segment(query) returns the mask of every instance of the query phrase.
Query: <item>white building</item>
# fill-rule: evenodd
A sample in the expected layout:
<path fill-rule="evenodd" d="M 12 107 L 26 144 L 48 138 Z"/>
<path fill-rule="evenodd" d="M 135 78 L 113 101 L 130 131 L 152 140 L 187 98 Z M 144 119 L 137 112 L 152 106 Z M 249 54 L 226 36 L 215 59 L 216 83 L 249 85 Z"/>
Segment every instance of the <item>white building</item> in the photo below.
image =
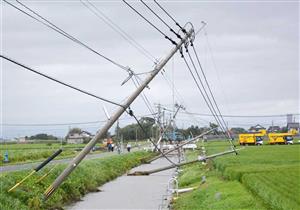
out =
<path fill-rule="evenodd" d="M 67 143 L 72 144 L 80 144 L 84 143 L 84 140 L 88 139 L 88 140 L 92 139 L 93 135 L 90 133 L 86 131 L 81 131 L 81 133 L 79 133 L 69 134 L 66 139 L 67 139 Z"/>

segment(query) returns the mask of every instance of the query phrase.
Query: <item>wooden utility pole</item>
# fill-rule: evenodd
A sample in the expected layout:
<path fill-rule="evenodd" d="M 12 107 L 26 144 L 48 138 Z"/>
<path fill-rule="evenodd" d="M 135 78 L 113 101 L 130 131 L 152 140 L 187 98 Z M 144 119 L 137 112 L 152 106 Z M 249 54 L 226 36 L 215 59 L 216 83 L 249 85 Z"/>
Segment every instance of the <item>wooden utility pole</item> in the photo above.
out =
<path fill-rule="evenodd" d="M 69 175 L 79 164 L 83 159 L 87 155 L 97 142 L 100 139 L 104 136 L 111 127 L 119 118 L 129 107 L 132 103 L 138 96 L 148 85 L 153 79 L 167 63 L 172 57 L 181 47 L 185 43 L 187 42 L 190 37 L 194 34 L 194 30 L 192 28 L 179 42 L 170 52 L 166 57 L 157 64 L 154 69 L 136 90 L 132 94 L 126 101 L 124 104 L 122 104 L 102 128 L 84 148 L 69 164 L 65 169 L 55 180 L 47 189 L 44 194 L 46 200 L 52 195 L 52 194 L 62 183 Z"/>

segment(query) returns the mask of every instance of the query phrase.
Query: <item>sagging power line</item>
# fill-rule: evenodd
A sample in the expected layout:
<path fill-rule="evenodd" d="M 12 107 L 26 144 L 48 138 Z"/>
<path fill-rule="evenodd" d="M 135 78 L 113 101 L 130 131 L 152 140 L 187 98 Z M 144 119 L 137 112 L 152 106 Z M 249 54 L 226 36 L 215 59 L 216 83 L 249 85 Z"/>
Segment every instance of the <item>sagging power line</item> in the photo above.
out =
<path fill-rule="evenodd" d="M 60 84 L 64 86 L 72 89 L 82 93 L 84 94 L 100 100 L 117 106 L 123 107 L 122 105 L 111 100 L 101 97 L 89 92 L 71 85 L 59 80 L 45 74 L 40 72 L 41 71 L 34 70 L 34 69 L 27 66 L 18 62 L 17 61 L 7 57 L 8 56 L 0 55 L 0 58 L 2 58 L 21 67 L 26 70 L 30 71 L 43 77 Z"/>
<path fill-rule="evenodd" d="M 124 70 L 128 73 L 134 73 L 133 70 L 128 67 L 121 64 L 104 55 L 81 41 L 68 33 L 64 30 L 59 27 L 38 13 L 23 3 L 18 0 L 15 1 L 30 12 L 32 13 L 32 15 L 22 9 L 11 3 L 6 0 L 2 0 L 12 7 L 26 15 L 42 24 L 47 27 L 53 30 L 67 38 L 75 43 L 76 43 L 85 48 L 104 59 L 116 66 Z M 147 73 L 149 72 L 144 72 Z"/>
<path fill-rule="evenodd" d="M 97 7 L 91 1 L 87 0 L 84 1 L 82 0 L 79 1 L 91 12 L 99 19 L 109 26 L 111 28 L 117 33 L 131 45 L 135 48 L 142 54 L 151 61 L 155 63 L 156 62 L 157 62 L 156 58 L 144 47 L 140 44 L 131 36 L 110 18 L 106 15 Z"/>
<path fill-rule="evenodd" d="M 202 89 L 201 89 L 199 84 L 186 59 L 183 53 L 183 49 L 180 50 L 181 56 L 183 59 L 197 87 L 197 88 L 200 92 L 207 106 L 211 112 L 214 118 L 221 129 L 228 137 L 228 140 L 232 146 L 233 150 L 235 147 L 234 143 L 233 145 L 231 134 L 229 132 L 225 122 L 223 118 L 222 117 L 223 120 L 222 121 L 218 115 L 217 117 L 217 113 L 213 104 L 212 103 L 210 98 L 208 94 L 207 93 L 206 89 L 203 84 L 193 60 L 189 53 L 188 49 L 188 45 L 190 43 L 184 44 L 186 45 L 185 46 L 185 50 L 188 55 L 196 73 L 199 81 L 202 87 Z M 191 44 L 194 41 L 191 39 L 189 40 Z"/>

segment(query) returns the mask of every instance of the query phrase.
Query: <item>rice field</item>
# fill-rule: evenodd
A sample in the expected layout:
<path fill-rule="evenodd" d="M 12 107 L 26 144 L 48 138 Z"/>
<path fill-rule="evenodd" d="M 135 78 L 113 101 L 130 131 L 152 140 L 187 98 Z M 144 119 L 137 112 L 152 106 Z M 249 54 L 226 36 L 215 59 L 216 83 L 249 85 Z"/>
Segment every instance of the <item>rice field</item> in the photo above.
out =
<path fill-rule="evenodd" d="M 32 162 L 42 160 L 49 157 L 51 155 L 60 148 L 62 148 L 63 152 L 56 159 L 71 157 L 75 156 L 85 145 L 86 144 L 70 144 L 62 145 L 57 143 L 53 144 L 39 143 L 35 143 L 37 144 L 1 144 L 0 147 L 0 161 L 1 159 L 0 165 L 15 164 Z M 9 161 L 9 163 L 3 163 L 5 153 L 8 153 Z"/>
<path fill-rule="evenodd" d="M 196 186 L 199 188 L 195 191 L 181 196 L 174 204 L 174 209 L 283 209 L 300 209 L 300 144 L 295 145 L 277 145 L 249 146 L 239 152 L 239 155 L 228 155 L 217 158 L 213 160 L 206 166 L 189 166 L 185 167 L 183 172 L 180 176 L 179 181 L 182 187 L 189 186 Z M 223 151 L 229 148 L 228 142 L 206 142 L 206 148 L 209 154 Z M 205 173 L 207 177 L 207 181 L 204 185 L 200 185 L 201 175 L 208 167 L 210 171 Z M 224 195 L 218 200 L 214 199 L 216 191 Z M 248 203 L 253 203 L 250 205 L 245 205 L 245 199 L 248 199 Z M 208 204 L 212 202 L 216 206 L 203 205 Z M 199 205 L 193 206 L 196 202 Z M 236 194 L 237 190 L 241 192 Z"/>

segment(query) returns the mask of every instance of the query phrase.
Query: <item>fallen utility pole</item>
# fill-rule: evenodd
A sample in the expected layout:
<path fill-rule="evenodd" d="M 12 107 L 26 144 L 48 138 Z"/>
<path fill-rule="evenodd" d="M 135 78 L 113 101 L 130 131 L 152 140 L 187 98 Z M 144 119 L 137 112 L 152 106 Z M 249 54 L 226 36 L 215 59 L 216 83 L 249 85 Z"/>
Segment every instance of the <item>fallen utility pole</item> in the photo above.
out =
<path fill-rule="evenodd" d="M 40 164 L 34 169 L 31 172 L 31 173 L 21 180 L 8 190 L 8 192 L 10 192 L 15 189 L 19 186 L 30 177 L 37 172 L 47 165 L 47 164 L 60 154 L 62 151 L 62 149 L 59 149 L 44 161 Z"/>
<path fill-rule="evenodd" d="M 192 28 L 179 42 L 171 51 L 167 56 L 156 65 L 154 69 L 149 75 L 143 82 L 132 94 L 120 108 L 116 111 L 102 128 L 84 148 L 69 164 L 65 169 L 55 180 L 47 189 L 44 193 L 45 199 L 48 199 L 52 194 L 62 183 L 69 175 L 79 164 L 95 145 L 107 132 L 111 127 L 119 118 L 126 110 L 138 96 L 148 85 L 153 79 L 167 63 L 172 57 L 181 47 L 185 43 L 187 42 L 194 32 Z"/>
<path fill-rule="evenodd" d="M 172 149 L 165 152 L 164 153 L 153 158 L 148 161 L 147 162 L 147 163 L 151 163 L 151 162 L 160 158 L 164 155 L 166 155 L 178 149 L 179 148 L 180 148 L 185 145 L 190 143 L 207 134 L 214 130 L 216 130 L 214 129 L 216 128 L 212 129 L 201 134 L 189 140 L 188 141 L 181 144 Z"/>
<path fill-rule="evenodd" d="M 214 158 L 220 156 L 227 155 L 225 154 L 235 153 L 235 150 L 231 150 L 220 153 L 217 153 L 212 155 L 206 156 L 200 156 L 198 159 L 190 161 L 180 163 L 176 165 L 171 165 L 164 167 L 152 170 L 146 171 L 138 171 L 131 173 L 127 174 L 130 176 L 135 176 L 148 175 L 162 171 L 171 169 L 173 168 L 182 166 L 198 162 L 206 161 L 208 159 Z"/>

